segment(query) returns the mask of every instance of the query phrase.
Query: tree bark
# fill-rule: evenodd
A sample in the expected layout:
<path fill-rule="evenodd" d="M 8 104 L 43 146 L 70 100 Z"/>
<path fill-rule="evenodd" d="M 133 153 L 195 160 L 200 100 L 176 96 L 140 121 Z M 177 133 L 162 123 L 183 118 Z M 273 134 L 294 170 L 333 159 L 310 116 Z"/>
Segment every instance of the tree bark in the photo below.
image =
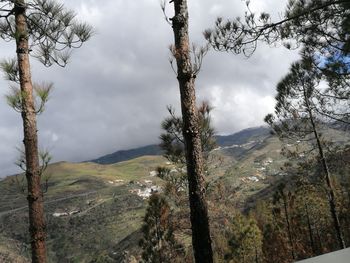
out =
<path fill-rule="evenodd" d="M 325 176 L 325 180 L 327 188 L 328 194 L 328 200 L 330 208 L 330 212 L 333 220 L 333 224 L 337 239 L 339 249 L 343 249 L 346 248 L 344 238 L 342 233 L 336 206 L 336 199 L 330 173 L 323 149 L 323 147 L 318 130 L 316 126 L 312 110 L 310 104 L 309 99 L 306 93 L 305 87 L 303 87 L 303 94 L 305 101 L 305 103 L 311 124 L 315 139 L 316 139 L 317 147 L 319 155 L 319 159 Z"/>
<path fill-rule="evenodd" d="M 282 191 L 281 193 L 283 201 L 284 210 L 285 214 L 285 218 L 287 225 L 288 237 L 291 248 L 291 253 L 293 261 L 294 260 L 296 259 L 294 249 L 294 243 L 293 241 L 291 227 L 289 219 L 288 206 L 287 201 L 287 197 Z"/>
<path fill-rule="evenodd" d="M 195 261 L 198 263 L 213 263 L 213 254 L 211 244 L 209 221 L 205 193 L 203 173 L 203 161 L 202 150 L 199 127 L 195 93 L 195 76 L 193 73 L 189 45 L 187 0 L 174 0 L 175 15 L 172 19 L 172 23 L 175 41 L 175 46 L 174 55 L 177 62 L 177 76 L 179 84 L 181 99 L 181 104 L 183 123 L 183 136 L 185 141 L 186 159 L 189 188 L 189 198 L 191 219 L 192 237 L 192 244 L 194 252 Z"/>
<path fill-rule="evenodd" d="M 312 250 L 313 256 L 317 255 L 317 251 L 315 246 L 315 242 L 314 241 L 312 228 L 311 221 L 309 213 L 309 211 L 307 203 L 304 204 L 307 218 L 308 232 L 309 232 L 310 244 Z"/>
<path fill-rule="evenodd" d="M 28 188 L 28 195 L 27 197 L 29 209 L 29 229 L 31 241 L 32 259 L 33 263 L 46 263 L 46 247 L 45 243 L 46 233 L 46 225 L 44 216 L 43 201 L 43 194 L 41 188 L 41 178 L 38 151 L 38 145 L 37 130 L 35 106 L 33 94 L 33 88 L 31 78 L 29 55 L 29 50 L 27 24 L 25 13 L 26 9 L 24 0 L 17 0 L 14 7 L 16 28 L 16 43 L 19 72 L 20 85 L 22 100 L 22 113 L 24 136 L 24 141 L 26 164 L 26 176 Z"/>

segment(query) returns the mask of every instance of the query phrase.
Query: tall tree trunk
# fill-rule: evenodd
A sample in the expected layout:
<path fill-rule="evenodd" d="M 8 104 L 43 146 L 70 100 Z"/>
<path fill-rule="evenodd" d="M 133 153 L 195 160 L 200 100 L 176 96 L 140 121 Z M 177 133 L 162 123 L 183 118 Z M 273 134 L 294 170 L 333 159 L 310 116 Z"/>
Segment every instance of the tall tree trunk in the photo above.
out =
<path fill-rule="evenodd" d="M 187 170 L 189 186 L 189 195 L 192 235 L 192 242 L 195 260 L 198 263 L 213 263 L 213 254 L 212 250 L 207 205 L 205 198 L 205 193 L 203 173 L 203 161 L 202 152 L 195 93 L 195 76 L 193 73 L 189 47 L 190 47 L 188 31 L 188 12 L 186 0 L 174 0 L 175 15 L 172 20 L 175 42 L 175 51 L 174 55 L 177 62 L 177 76 L 179 84 L 181 99 L 181 104 L 183 123 L 183 136 L 185 141 Z"/>
<path fill-rule="evenodd" d="M 307 222 L 309 235 L 310 241 L 310 245 L 312 249 L 313 256 L 317 255 L 317 251 L 315 246 L 315 242 L 314 241 L 312 228 L 311 221 L 309 213 L 309 211 L 307 203 L 304 204 L 307 218 Z"/>
<path fill-rule="evenodd" d="M 320 255 L 323 251 L 323 243 L 321 237 L 320 231 L 317 225 L 318 224 L 315 224 L 315 228 L 318 241 L 318 253 L 320 253 Z"/>
<path fill-rule="evenodd" d="M 38 153 L 38 147 L 37 130 L 35 106 L 33 94 L 33 88 L 31 78 L 29 58 L 29 51 L 27 25 L 25 13 L 26 9 L 24 0 L 16 0 L 15 5 L 16 41 L 17 55 L 19 71 L 20 85 L 22 97 L 22 114 L 24 134 L 24 140 L 26 164 L 26 176 L 28 187 L 28 195 L 27 197 L 29 209 L 29 230 L 31 239 L 32 259 L 33 263 L 46 263 L 46 247 L 45 243 L 46 231 L 46 225 L 44 217 L 43 202 L 43 196 L 41 188 L 40 167 Z"/>
<path fill-rule="evenodd" d="M 291 254 L 294 261 L 296 259 L 294 249 L 294 244 L 292 236 L 291 227 L 289 219 L 288 206 L 287 202 L 287 198 L 282 191 L 281 195 L 282 193 L 283 204 L 284 206 L 285 218 L 287 225 L 288 237 L 291 248 Z"/>
<path fill-rule="evenodd" d="M 305 101 L 305 103 L 314 134 L 316 141 L 319 155 L 319 159 L 325 176 L 325 180 L 328 192 L 328 200 L 330 208 L 330 212 L 333 220 L 333 224 L 337 239 L 338 243 L 338 248 L 341 249 L 347 248 L 346 247 L 344 239 L 342 232 L 336 207 L 336 200 L 333 186 L 326 158 L 323 150 L 323 146 L 321 142 L 320 136 L 316 127 L 316 126 L 312 110 L 310 104 L 309 99 L 306 93 L 305 87 L 303 87 L 303 94 Z"/>

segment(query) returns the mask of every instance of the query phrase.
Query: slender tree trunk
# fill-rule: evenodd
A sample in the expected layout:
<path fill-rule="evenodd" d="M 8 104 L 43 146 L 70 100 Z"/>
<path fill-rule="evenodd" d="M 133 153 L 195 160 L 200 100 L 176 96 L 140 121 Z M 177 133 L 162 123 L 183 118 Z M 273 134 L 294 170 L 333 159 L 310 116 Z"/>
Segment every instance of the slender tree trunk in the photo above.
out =
<path fill-rule="evenodd" d="M 315 248 L 315 243 L 314 241 L 312 228 L 311 221 L 309 213 L 308 205 L 305 202 L 304 206 L 305 204 L 305 209 L 307 217 L 307 221 L 309 234 L 311 249 L 312 248 L 313 255 L 314 257 L 317 253 L 316 246 Z"/>
<path fill-rule="evenodd" d="M 309 99 L 306 93 L 305 86 L 303 89 L 305 102 L 306 106 L 309 116 L 313 131 L 316 141 L 320 160 L 325 177 L 326 184 L 328 191 L 328 198 L 330 209 L 331 215 L 333 220 L 333 224 L 337 239 L 338 243 L 338 248 L 341 249 L 347 248 L 346 247 L 344 239 L 342 232 L 336 207 L 336 200 L 330 173 L 323 149 L 319 134 L 315 123 L 313 114 L 310 105 Z"/>
<path fill-rule="evenodd" d="M 36 117 L 35 106 L 33 95 L 33 88 L 31 78 L 29 58 L 29 51 L 27 27 L 25 12 L 25 0 L 16 0 L 15 5 L 16 41 L 17 55 L 19 71 L 20 85 L 22 96 L 22 114 L 24 133 L 24 140 L 26 164 L 26 175 L 28 187 L 28 195 L 27 197 L 29 209 L 29 229 L 31 241 L 32 259 L 33 263 L 46 263 L 46 247 L 45 243 L 46 233 L 46 225 L 44 217 L 43 202 L 43 196 L 41 188 L 40 167 L 38 153 L 38 146 Z"/>
<path fill-rule="evenodd" d="M 291 248 L 291 252 L 293 260 L 295 260 L 296 259 L 294 249 L 294 243 L 292 237 L 291 227 L 290 225 L 289 216 L 286 197 L 283 192 L 282 194 L 283 202 L 285 214 L 285 217 L 287 225 L 288 236 Z"/>
<path fill-rule="evenodd" d="M 196 106 L 195 87 L 195 76 L 193 73 L 189 47 L 188 22 L 187 0 L 174 0 L 175 15 L 172 19 L 173 28 L 175 40 L 175 51 L 174 55 L 176 59 L 178 72 L 177 76 L 179 84 L 181 99 L 181 104 L 183 123 L 183 136 L 185 141 L 187 170 L 189 186 L 189 196 L 192 233 L 192 242 L 195 260 L 198 263 L 213 263 L 213 254 L 212 250 L 207 205 L 205 198 L 205 192 L 203 174 L 203 161 L 197 110 Z"/>
<path fill-rule="evenodd" d="M 323 251 L 323 244 L 320 233 L 319 229 L 316 223 L 315 225 L 316 233 L 319 245 L 318 248 L 318 253 L 320 253 L 320 255 Z"/>

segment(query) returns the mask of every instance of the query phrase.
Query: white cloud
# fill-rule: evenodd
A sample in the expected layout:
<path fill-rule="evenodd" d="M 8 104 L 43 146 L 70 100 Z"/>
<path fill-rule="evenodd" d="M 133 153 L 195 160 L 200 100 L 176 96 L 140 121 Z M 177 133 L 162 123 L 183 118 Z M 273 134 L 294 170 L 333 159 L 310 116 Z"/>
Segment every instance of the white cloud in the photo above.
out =
<path fill-rule="evenodd" d="M 77 12 L 79 19 L 91 24 L 100 26 L 103 21 L 103 14 L 97 5 L 88 4 L 84 2 L 85 3 L 82 3 L 78 11 Z"/>
<path fill-rule="evenodd" d="M 275 101 L 272 95 L 268 95 L 262 96 L 255 92 L 251 89 L 243 87 L 239 88 L 227 87 L 223 87 L 215 86 L 210 93 L 210 101 L 214 108 L 212 117 L 216 128 L 221 134 L 229 134 L 244 128 L 256 126 L 264 124 L 263 119 L 265 115 L 273 111 Z M 227 92 L 228 88 L 232 91 Z"/>

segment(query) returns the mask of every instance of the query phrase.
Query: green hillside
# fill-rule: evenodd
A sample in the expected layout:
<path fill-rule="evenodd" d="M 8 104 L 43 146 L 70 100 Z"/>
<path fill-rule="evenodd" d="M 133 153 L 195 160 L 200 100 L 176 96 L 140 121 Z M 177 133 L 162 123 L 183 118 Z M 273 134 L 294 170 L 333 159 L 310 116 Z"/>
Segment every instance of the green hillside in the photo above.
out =
<path fill-rule="evenodd" d="M 45 195 L 45 204 L 48 226 L 48 235 L 49 257 L 52 262 L 89 262 L 97 256 L 105 254 L 118 259 L 121 255 L 113 251 L 113 247 L 139 229 L 144 213 L 146 202 L 133 191 L 146 188 L 147 186 L 161 184 L 160 180 L 156 177 L 151 177 L 150 172 L 160 165 L 166 165 L 165 158 L 158 156 L 145 156 L 133 160 L 111 165 L 100 165 L 92 163 L 69 163 L 63 162 L 50 165 L 45 176 L 49 176 L 49 186 L 48 191 Z M 17 183 L 12 176 L 0 183 L 1 198 L 0 203 L 0 255 L 6 255 L 10 258 L 11 254 L 28 256 L 27 211 L 25 195 L 21 194 Z M 14 262 L 13 257 L 4 262 Z M 16 242 L 23 244 L 19 247 Z"/>
<path fill-rule="evenodd" d="M 159 166 L 173 167 L 166 159 L 160 156 L 145 156 L 115 164 L 105 165 L 94 163 L 73 163 L 63 162 L 51 164 L 43 177 L 48 179 L 48 191 L 45 195 L 45 209 L 48 226 L 48 251 L 50 262 L 80 262 L 120 262 L 126 250 L 133 255 L 139 251 L 138 242 L 141 236 L 140 229 L 144 215 L 147 202 L 144 196 L 150 193 L 151 188 L 157 190 L 164 182 L 156 176 L 154 170 Z M 237 206 L 243 210 L 254 205 L 257 198 L 265 198 L 271 195 L 277 182 L 281 180 L 286 180 L 284 173 L 280 168 L 286 160 L 281 154 L 282 143 L 275 137 L 264 133 L 260 136 L 256 134 L 249 136 L 239 144 L 231 144 L 219 147 L 212 152 L 209 159 L 209 176 L 208 181 L 214 186 L 220 183 L 226 186 L 229 192 L 228 198 Z M 30 254 L 29 247 L 27 205 L 25 195 L 20 192 L 21 187 L 25 188 L 23 175 L 9 177 L 0 182 L 0 262 L 26 262 Z M 334 129 L 328 134 L 342 143 L 349 142 L 348 134 Z"/>

